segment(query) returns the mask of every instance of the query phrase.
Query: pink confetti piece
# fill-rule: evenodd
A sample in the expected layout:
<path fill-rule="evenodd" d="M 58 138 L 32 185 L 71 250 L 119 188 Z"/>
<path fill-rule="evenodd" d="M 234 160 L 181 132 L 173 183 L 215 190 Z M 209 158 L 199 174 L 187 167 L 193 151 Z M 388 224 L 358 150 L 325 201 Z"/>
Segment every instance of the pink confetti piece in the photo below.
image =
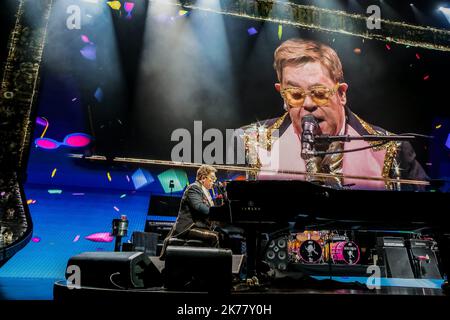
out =
<path fill-rule="evenodd" d="M 80 235 L 77 235 L 73 240 L 73 242 L 77 242 L 80 238 Z"/>
<path fill-rule="evenodd" d="M 102 232 L 100 233 L 96 233 L 86 236 L 85 239 L 95 242 L 112 242 L 114 239 L 114 237 L 109 234 L 111 233 L 107 232 Z"/>
<path fill-rule="evenodd" d="M 429 80 L 430 76 L 429 75 L 425 75 L 423 78 L 423 80 L 426 80 L 424 81 Z"/>
<path fill-rule="evenodd" d="M 42 240 L 38 237 L 33 237 L 31 240 L 32 242 L 37 243 L 41 241 Z"/>
<path fill-rule="evenodd" d="M 115 205 L 113 208 L 118 212 L 120 211 L 119 208 L 118 209 Z"/>
<path fill-rule="evenodd" d="M 420 59 L 420 55 L 417 53 L 415 55 L 417 60 L 418 59 L 419 60 Z"/>
<path fill-rule="evenodd" d="M 0 193 L 1 196 L 3 196 L 7 193 L 3 191 L 3 192 Z"/>
<path fill-rule="evenodd" d="M 81 37 L 82 41 L 86 43 L 90 43 L 90 41 L 88 37 L 89 36 L 83 35 L 81 35 Z"/>
<path fill-rule="evenodd" d="M 391 50 L 391 48 L 387 43 L 386 46 L 387 50 Z"/>

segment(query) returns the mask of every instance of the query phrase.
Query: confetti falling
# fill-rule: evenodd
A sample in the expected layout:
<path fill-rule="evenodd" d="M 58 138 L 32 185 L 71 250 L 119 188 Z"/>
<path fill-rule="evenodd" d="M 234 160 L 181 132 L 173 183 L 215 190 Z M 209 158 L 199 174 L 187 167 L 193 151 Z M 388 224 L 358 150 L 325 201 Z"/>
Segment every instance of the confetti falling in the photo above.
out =
<path fill-rule="evenodd" d="M 36 200 L 30 199 L 28 200 L 27 201 L 28 206 L 30 204 L 35 204 L 36 202 Z"/>
<path fill-rule="evenodd" d="M 118 208 L 115 206 L 113 207 L 115 211 L 119 212 L 120 211 L 119 208 Z"/>
<path fill-rule="evenodd" d="M 58 189 L 49 189 L 48 192 L 50 194 L 61 194 L 62 192 L 62 190 Z"/>
<path fill-rule="evenodd" d="M 354 53 L 359 55 L 360 53 L 361 55 L 361 49 L 359 48 L 355 48 L 353 51 Z"/>
<path fill-rule="evenodd" d="M 114 239 L 115 238 L 111 236 L 109 232 L 104 232 L 100 233 L 96 233 L 86 236 L 85 239 L 95 242 L 112 242 Z"/>
<path fill-rule="evenodd" d="M 73 98 L 72 101 L 73 102 L 77 100 L 77 98 Z"/>
<path fill-rule="evenodd" d="M 94 95 L 94 96 L 98 102 L 101 102 L 103 99 L 103 92 L 101 88 L 99 87 L 98 87 L 95 92 Z"/>
<path fill-rule="evenodd" d="M 391 50 L 391 48 L 389 44 L 386 44 L 386 46 L 387 50 Z"/>
<path fill-rule="evenodd" d="M 122 194 L 120 197 L 121 199 L 126 197 L 126 194 Z"/>
<path fill-rule="evenodd" d="M 278 28 L 278 39 L 281 40 L 282 36 L 283 29 L 282 25 L 279 25 Z"/>
<path fill-rule="evenodd" d="M 423 78 L 424 81 L 429 80 L 430 76 L 429 75 L 425 75 Z"/>
<path fill-rule="evenodd" d="M 108 171 L 107 173 L 107 177 L 110 183 L 112 180 L 112 178 L 110 173 Z"/>
<path fill-rule="evenodd" d="M 434 128 L 439 129 L 442 127 L 442 124 L 437 124 L 439 125 L 435 125 L 437 126 Z"/>
<path fill-rule="evenodd" d="M 187 15 L 188 11 L 184 10 L 179 10 L 178 15 L 181 16 Z"/>
<path fill-rule="evenodd" d="M 85 35 L 81 35 L 81 40 L 85 43 L 91 43 L 88 37 L 88 36 Z"/>
<path fill-rule="evenodd" d="M 126 178 L 128 182 L 130 182 L 130 178 L 127 174 L 126 177 Z"/>
<path fill-rule="evenodd" d="M 124 8 L 127 13 L 127 19 L 131 19 L 132 18 L 131 13 L 131 12 L 133 9 L 135 5 L 133 2 L 125 2 L 124 4 Z"/>
<path fill-rule="evenodd" d="M 420 56 L 417 52 L 416 55 L 415 53 L 416 59 L 420 60 Z"/>
<path fill-rule="evenodd" d="M 51 175 L 51 178 L 55 178 L 54 177 L 57 171 L 57 168 L 54 168 Z"/>
<path fill-rule="evenodd" d="M 120 10 L 121 6 L 121 3 L 118 1 L 108 1 L 107 4 L 114 10 Z"/>
<path fill-rule="evenodd" d="M 80 238 L 80 235 L 77 235 L 73 240 L 73 242 L 77 242 Z"/>
<path fill-rule="evenodd" d="M 73 196 L 83 196 L 86 194 L 84 193 L 72 193 Z"/>
<path fill-rule="evenodd" d="M 259 32 L 253 27 L 249 28 L 247 31 L 249 36 L 251 36 L 256 34 Z"/>
<path fill-rule="evenodd" d="M 96 47 L 93 45 L 88 45 L 84 47 L 80 50 L 81 55 L 85 58 L 89 60 L 95 60 L 96 58 Z"/>
<path fill-rule="evenodd" d="M 33 237 L 31 240 L 32 242 L 37 243 L 41 241 L 42 240 L 38 237 Z"/>

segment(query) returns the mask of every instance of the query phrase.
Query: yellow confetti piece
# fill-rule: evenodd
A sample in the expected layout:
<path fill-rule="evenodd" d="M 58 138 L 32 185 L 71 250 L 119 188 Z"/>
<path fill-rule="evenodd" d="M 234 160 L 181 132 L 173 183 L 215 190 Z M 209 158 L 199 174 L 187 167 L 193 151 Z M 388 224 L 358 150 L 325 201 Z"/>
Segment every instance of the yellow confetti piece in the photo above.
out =
<path fill-rule="evenodd" d="M 278 37 L 280 41 L 282 37 L 283 28 L 282 25 L 279 25 L 278 28 Z"/>
<path fill-rule="evenodd" d="M 57 169 L 58 168 L 54 168 L 52 172 L 51 177 L 52 178 L 55 176 Z"/>
<path fill-rule="evenodd" d="M 442 126 L 442 124 L 440 124 L 435 127 L 436 129 L 440 129 Z"/>
<path fill-rule="evenodd" d="M 121 3 L 118 1 L 108 1 L 107 4 L 114 10 L 119 10 L 121 7 Z"/>
<path fill-rule="evenodd" d="M 107 172 L 107 177 L 110 182 L 112 181 L 112 178 L 109 172 Z"/>
<path fill-rule="evenodd" d="M 28 205 L 32 203 L 33 201 L 34 200 L 30 199 L 26 201 L 28 202 L 27 203 Z"/>
<path fill-rule="evenodd" d="M 182 16 L 188 13 L 188 11 L 184 10 L 179 10 L 178 14 L 180 15 L 178 16 Z"/>

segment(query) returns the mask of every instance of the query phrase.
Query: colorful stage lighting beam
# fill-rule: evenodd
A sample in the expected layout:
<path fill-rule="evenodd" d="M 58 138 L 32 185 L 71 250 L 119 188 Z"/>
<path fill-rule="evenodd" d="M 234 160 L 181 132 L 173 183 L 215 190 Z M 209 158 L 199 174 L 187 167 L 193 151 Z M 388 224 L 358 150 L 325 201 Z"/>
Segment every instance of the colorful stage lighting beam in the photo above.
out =
<path fill-rule="evenodd" d="M 141 188 L 154 182 L 155 180 L 154 178 L 147 170 L 139 168 L 133 173 L 131 178 L 133 182 L 136 191 L 137 190 Z"/>
<path fill-rule="evenodd" d="M 165 193 L 177 192 L 182 191 L 185 187 L 189 183 L 187 175 L 185 171 L 181 169 L 170 169 L 165 171 L 158 175 L 158 179 L 161 184 L 163 188 Z"/>

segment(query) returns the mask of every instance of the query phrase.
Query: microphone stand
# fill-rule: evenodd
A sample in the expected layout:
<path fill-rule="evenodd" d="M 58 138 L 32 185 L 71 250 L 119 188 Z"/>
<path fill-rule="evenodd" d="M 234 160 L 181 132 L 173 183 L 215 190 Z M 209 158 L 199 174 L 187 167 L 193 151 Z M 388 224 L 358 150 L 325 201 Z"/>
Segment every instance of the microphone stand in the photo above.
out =
<path fill-rule="evenodd" d="M 327 135 L 318 135 L 314 136 L 312 143 L 316 145 L 319 145 L 327 143 L 336 142 L 334 141 L 349 142 L 355 140 L 373 141 L 380 142 L 374 146 L 370 145 L 365 147 L 338 151 L 333 151 L 329 152 L 325 151 L 316 151 L 314 147 L 312 150 L 306 150 L 305 153 L 308 157 L 321 156 L 329 154 L 346 153 L 359 151 L 375 147 L 381 146 L 391 141 L 408 141 L 413 140 L 417 137 L 428 138 L 432 140 L 433 136 L 429 136 L 418 134 L 403 134 L 399 135 L 364 135 L 360 136 L 340 135 L 335 136 Z"/>
<path fill-rule="evenodd" d="M 340 135 L 335 136 L 325 135 L 318 135 L 314 137 L 314 141 L 319 142 L 332 142 L 336 141 L 349 142 L 354 140 L 375 141 L 387 141 L 385 142 L 394 141 L 408 141 L 413 140 L 417 137 L 414 135 L 364 135 L 360 136 Z"/>

